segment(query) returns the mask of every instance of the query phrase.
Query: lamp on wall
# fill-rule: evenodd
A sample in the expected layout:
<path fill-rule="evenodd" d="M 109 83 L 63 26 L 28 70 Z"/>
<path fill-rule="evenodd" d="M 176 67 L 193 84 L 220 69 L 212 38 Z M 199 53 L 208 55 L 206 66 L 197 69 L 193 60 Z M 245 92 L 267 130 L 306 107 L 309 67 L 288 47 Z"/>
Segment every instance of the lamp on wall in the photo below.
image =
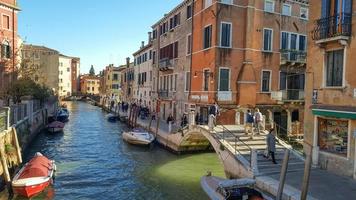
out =
<path fill-rule="evenodd" d="M 208 70 L 204 71 L 195 71 L 194 76 L 194 78 L 197 78 L 198 77 L 198 73 L 199 73 L 209 76 L 213 79 L 214 77 L 213 72 L 207 71 Z"/>

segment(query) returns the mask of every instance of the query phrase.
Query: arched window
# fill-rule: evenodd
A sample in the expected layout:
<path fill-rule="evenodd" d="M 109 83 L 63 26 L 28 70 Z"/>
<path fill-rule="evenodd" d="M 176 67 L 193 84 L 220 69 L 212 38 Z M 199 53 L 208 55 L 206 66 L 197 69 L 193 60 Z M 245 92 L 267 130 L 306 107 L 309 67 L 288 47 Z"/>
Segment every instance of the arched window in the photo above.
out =
<path fill-rule="evenodd" d="M 5 58 L 10 59 L 11 57 L 11 47 L 8 41 L 4 41 L 1 46 L 1 58 Z"/>

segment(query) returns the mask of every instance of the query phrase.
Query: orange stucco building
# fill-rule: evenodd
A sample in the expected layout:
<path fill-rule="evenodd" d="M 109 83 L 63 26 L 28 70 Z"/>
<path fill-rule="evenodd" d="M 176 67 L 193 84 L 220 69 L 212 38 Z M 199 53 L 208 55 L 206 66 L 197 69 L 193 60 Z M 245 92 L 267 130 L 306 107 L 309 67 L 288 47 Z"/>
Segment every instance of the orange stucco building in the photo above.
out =
<path fill-rule="evenodd" d="M 6 89 L 7 86 L 9 86 L 10 82 L 15 79 L 17 68 L 20 62 L 18 58 L 21 52 L 19 52 L 18 43 L 19 40 L 18 35 L 17 22 L 18 24 L 17 14 L 20 10 L 17 6 L 17 0 L 0 0 L 0 30 L 1 28 L 0 35 L 1 54 L 0 59 L 0 91 Z"/>
<path fill-rule="evenodd" d="M 226 0 L 222 1 L 212 0 L 196 0 L 194 4 L 194 13 L 192 30 L 193 52 L 192 60 L 190 102 L 196 104 L 197 111 L 207 119 L 208 107 L 216 101 L 221 106 L 221 114 L 218 120 L 224 124 L 244 124 L 246 109 L 259 108 L 266 117 L 267 124 L 277 123 L 284 134 L 292 134 L 293 130 L 298 134 L 302 134 L 300 125 L 303 121 L 304 97 L 304 76 L 305 72 L 308 12 L 308 1 L 298 0 L 281 1 L 271 0 Z"/>
<path fill-rule="evenodd" d="M 355 29 L 356 21 L 352 14 L 356 9 L 356 1 L 346 0 L 323 0 L 319 1 L 311 1 L 310 6 L 310 15 L 311 23 L 309 23 L 308 28 L 311 37 L 308 43 L 308 59 L 306 92 L 305 119 L 305 143 L 304 147 L 307 153 L 311 149 L 313 153 L 313 164 L 318 165 L 322 168 L 332 171 L 338 174 L 356 178 L 356 150 L 355 146 L 356 130 L 356 78 L 354 77 L 356 73 L 356 60 L 355 58 L 356 52 Z"/>

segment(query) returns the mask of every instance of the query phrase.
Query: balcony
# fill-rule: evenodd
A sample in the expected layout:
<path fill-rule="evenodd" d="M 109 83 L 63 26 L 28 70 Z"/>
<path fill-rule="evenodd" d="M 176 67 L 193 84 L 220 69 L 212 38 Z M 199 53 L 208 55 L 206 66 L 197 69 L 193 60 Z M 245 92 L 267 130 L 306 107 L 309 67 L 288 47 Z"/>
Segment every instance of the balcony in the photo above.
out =
<path fill-rule="evenodd" d="M 315 25 L 314 29 L 311 33 L 312 37 L 312 39 L 317 41 L 317 43 L 322 43 L 330 41 L 341 40 L 347 40 L 350 38 L 351 34 L 351 30 L 352 14 L 346 13 L 341 13 L 334 16 L 332 16 L 320 19 L 315 21 Z"/>
<path fill-rule="evenodd" d="M 289 49 L 282 49 L 280 50 L 281 54 L 281 65 L 289 63 L 297 63 L 304 64 L 306 63 L 307 53 L 304 51 L 295 50 Z"/>
<path fill-rule="evenodd" d="M 279 91 L 271 92 L 271 98 L 274 100 L 285 102 L 301 102 L 305 100 L 305 94 L 304 90 L 296 89 L 286 89 L 288 90 L 283 90 Z"/>
<path fill-rule="evenodd" d="M 168 100 L 173 98 L 173 96 L 174 92 L 171 92 L 167 90 L 160 90 L 158 93 L 160 99 Z"/>
<path fill-rule="evenodd" d="M 173 60 L 168 58 L 163 58 L 165 59 L 161 59 L 159 63 L 159 69 L 162 71 L 173 70 Z"/>

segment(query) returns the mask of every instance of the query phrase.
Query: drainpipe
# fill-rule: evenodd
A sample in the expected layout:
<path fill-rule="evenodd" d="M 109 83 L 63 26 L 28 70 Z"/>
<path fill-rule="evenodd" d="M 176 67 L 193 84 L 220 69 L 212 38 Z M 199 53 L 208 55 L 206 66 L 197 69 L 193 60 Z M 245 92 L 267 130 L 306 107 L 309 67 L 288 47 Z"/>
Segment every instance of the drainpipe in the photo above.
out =
<path fill-rule="evenodd" d="M 192 15 L 191 24 L 192 22 L 191 29 L 191 47 L 190 64 L 190 84 L 188 97 L 188 101 L 189 101 L 191 97 L 192 85 L 192 77 L 193 71 L 192 73 L 193 65 L 192 67 L 193 63 L 193 49 L 194 45 L 193 47 L 194 41 L 193 43 L 194 39 L 193 40 L 194 36 L 194 11 L 195 5 L 194 0 L 192 2 Z"/>

